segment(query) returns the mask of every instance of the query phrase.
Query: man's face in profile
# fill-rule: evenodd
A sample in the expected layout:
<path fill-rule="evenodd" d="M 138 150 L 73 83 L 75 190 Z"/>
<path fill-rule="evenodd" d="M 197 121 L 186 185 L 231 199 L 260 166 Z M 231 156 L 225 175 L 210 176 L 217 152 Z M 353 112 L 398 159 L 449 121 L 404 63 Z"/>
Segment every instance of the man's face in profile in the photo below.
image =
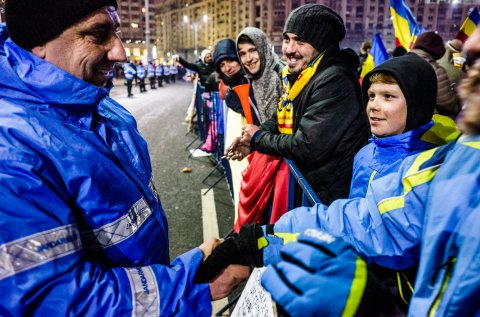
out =
<path fill-rule="evenodd" d="M 95 11 L 67 29 L 57 37 L 42 46 L 37 46 L 32 49 L 32 53 L 57 66 L 67 72 L 89 83 L 99 87 L 104 87 L 113 68 L 115 62 L 124 62 L 126 59 L 126 53 L 118 34 L 118 30 L 120 23 L 118 15 L 114 7 L 104 7 Z"/>

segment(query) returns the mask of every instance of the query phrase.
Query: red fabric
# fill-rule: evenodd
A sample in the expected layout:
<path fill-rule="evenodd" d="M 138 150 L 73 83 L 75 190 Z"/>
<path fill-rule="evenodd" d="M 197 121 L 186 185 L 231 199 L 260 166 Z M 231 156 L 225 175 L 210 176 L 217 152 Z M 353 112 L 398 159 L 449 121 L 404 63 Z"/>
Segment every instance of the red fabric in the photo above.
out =
<path fill-rule="evenodd" d="M 226 93 L 228 89 L 228 88 L 222 80 L 220 80 L 219 83 L 219 94 L 221 99 L 224 100 L 225 98 Z"/>
<path fill-rule="evenodd" d="M 242 225 L 254 223 L 263 223 L 265 212 L 269 206 L 270 199 L 273 193 L 272 215 L 271 222 L 275 221 L 288 210 L 288 200 L 289 172 L 288 167 L 282 158 L 274 157 L 256 152 L 252 152 L 248 158 L 249 162 L 249 166 L 243 171 L 240 191 L 239 196 L 238 217 L 234 227 L 235 232 L 239 232 Z"/>

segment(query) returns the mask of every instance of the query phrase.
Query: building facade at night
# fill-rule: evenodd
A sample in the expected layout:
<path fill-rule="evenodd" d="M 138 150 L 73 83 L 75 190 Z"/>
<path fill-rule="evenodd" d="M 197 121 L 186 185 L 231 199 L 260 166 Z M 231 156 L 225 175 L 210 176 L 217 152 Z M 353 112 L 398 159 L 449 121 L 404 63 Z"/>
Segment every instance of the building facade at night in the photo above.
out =
<path fill-rule="evenodd" d="M 280 54 L 282 39 L 283 25 L 290 12 L 297 7 L 309 3 L 316 3 L 326 5 L 338 12 L 344 20 L 347 31 L 346 39 L 340 44 L 344 47 L 351 47 L 357 50 L 363 41 L 372 39 L 375 33 L 379 32 L 386 48 L 393 48 L 395 44 L 394 33 L 391 18 L 389 0 L 271 0 L 267 1 L 255 0 L 228 0 L 224 1 L 202 0 L 193 1 L 181 0 L 165 0 L 159 9 L 157 16 L 157 47 L 159 55 L 179 53 L 186 54 L 194 51 L 197 47 L 197 54 L 202 48 L 212 47 L 218 39 L 229 37 L 235 39 L 237 34 L 246 26 L 254 26 L 263 30 L 271 40 L 276 52 Z M 420 26 L 428 30 L 436 31 L 443 37 L 445 41 L 455 37 L 470 8 L 478 4 L 478 0 L 406 0 Z"/>
<path fill-rule="evenodd" d="M 308 3 L 316 3 L 329 6 L 340 14 L 345 22 L 347 33 L 345 40 L 340 44 L 344 47 L 350 47 L 358 50 L 361 42 L 372 39 L 375 33 L 379 33 L 386 47 L 392 49 L 395 43 L 394 34 L 391 18 L 389 0 L 221 0 L 149 0 L 149 17 L 151 52 L 153 58 L 167 58 L 173 54 L 178 53 L 192 57 L 197 56 L 203 48 L 212 48 L 217 40 L 224 38 L 234 38 L 245 26 L 254 26 L 263 30 L 271 41 L 277 53 L 281 52 L 283 26 L 288 15 L 293 9 Z M 455 37 L 470 8 L 478 4 L 478 0 L 406 0 L 420 26 L 428 30 L 437 31 L 446 41 Z M 121 33 L 130 61 L 147 57 L 145 38 L 146 25 L 145 0 L 118 0 L 118 12 L 122 22 Z M 0 22 L 4 21 L 3 1 L 0 0 Z"/>

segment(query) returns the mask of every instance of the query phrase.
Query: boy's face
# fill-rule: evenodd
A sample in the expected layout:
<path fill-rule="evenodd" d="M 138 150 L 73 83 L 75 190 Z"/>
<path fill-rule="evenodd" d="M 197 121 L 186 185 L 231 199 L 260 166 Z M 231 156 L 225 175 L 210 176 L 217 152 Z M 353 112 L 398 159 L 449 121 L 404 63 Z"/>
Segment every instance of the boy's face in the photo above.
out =
<path fill-rule="evenodd" d="M 257 50 L 255 45 L 250 43 L 247 42 L 243 43 L 238 43 L 238 54 L 240 58 L 242 63 L 251 75 L 257 74 L 260 70 L 260 57 Z"/>
<path fill-rule="evenodd" d="M 239 72 L 241 68 L 240 64 L 237 61 L 233 60 L 223 60 L 220 64 L 220 71 L 226 76 L 230 78 Z"/>
<path fill-rule="evenodd" d="M 395 84 L 373 83 L 368 90 L 368 94 L 367 113 L 371 128 L 371 132 L 378 137 L 386 137 L 401 134 L 404 130 L 406 126 L 407 110 L 406 100 L 399 86 Z"/>

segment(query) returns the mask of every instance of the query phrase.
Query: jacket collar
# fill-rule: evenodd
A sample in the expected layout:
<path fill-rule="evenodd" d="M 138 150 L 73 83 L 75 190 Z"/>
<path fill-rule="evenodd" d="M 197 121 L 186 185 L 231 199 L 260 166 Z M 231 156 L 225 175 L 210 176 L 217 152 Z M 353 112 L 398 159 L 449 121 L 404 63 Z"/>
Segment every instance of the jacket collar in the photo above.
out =
<path fill-rule="evenodd" d="M 374 135 L 372 137 L 369 141 L 375 143 L 379 147 L 386 148 L 390 148 L 401 147 L 409 149 L 413 149 L 418 147 L 421 137 L 434 125 L 434 121 L 432 120 L 424 125 L 416 129 L 397 135 L 386 137 L 379 138 Z"/>

